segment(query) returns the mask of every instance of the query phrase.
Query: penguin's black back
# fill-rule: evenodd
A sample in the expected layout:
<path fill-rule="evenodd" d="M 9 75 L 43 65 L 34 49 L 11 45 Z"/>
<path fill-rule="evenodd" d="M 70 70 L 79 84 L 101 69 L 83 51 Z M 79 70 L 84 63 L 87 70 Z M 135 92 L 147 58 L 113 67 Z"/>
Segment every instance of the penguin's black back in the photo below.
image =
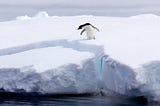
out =
<path fill-rule="evenodd" d="M 78 30 L 83 28 L 83 27 L 87 25 L 92 25 L 90 23 L 86 23 L 81 25 L 78 27 Z"/>

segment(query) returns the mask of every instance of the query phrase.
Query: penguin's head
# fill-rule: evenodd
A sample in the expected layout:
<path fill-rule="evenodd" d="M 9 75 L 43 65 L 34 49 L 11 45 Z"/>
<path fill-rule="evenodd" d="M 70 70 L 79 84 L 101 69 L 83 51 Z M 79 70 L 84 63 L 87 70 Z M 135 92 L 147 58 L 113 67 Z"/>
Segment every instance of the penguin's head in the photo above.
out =
<path fill-rule="evenodd" d="M 90 23 L 86 23 L 81 25 L 78 27 L 78 31 L 79 30 L 88 25 L 92 25 Z"/>

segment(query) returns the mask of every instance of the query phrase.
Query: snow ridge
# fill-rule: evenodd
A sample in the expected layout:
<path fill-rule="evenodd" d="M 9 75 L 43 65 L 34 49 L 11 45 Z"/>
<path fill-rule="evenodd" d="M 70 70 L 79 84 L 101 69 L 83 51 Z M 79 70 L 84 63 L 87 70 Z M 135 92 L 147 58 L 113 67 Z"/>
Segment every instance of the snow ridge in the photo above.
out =
<path fill-rule="evenodd" d="M 25 45 L 13 47 L 6 48 L 4 49 L 0 49 L 0 56 L 9 55 L 22 52 L 34 49 L 36 49 L 50 47 L 61 46 L 65 48 L 70 48 L 74 49 L 78 51 L 88 51 L 94 53 L 95 55 L 100 53 L 104 51 L 102 46 L 92 45 L 80 43 L 79 41 L 70 41 L 63 39 L 59 40 L 45 41 L 43 41 L 39 42 Z"/>

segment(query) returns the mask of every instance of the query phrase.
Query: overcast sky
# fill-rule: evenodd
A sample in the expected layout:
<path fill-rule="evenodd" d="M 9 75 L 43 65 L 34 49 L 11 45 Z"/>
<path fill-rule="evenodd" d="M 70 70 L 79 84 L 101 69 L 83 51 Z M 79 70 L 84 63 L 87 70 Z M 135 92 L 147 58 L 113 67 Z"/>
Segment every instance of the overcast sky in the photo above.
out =
<path fill-rule="evenodd" d="M 13 19 L 18 16 L 24 15 L 26 14 L 30 16 L 34 16 L 37 12 L 41 11 L 45 11 L 49 13 L 49 15 L 65 16 L 80 15 L 86 15 L 105 16 L 131 16 L 141 14 L 153 14 L 160 15 L 160 0 L 0 0 L 0 21 L 9 20 L 9 19 Z"/>
<path fill-rule="evenodd" d="M 70 4 L 83 5 L 87 4 L 88 5 L 106 5 L 104 4 L 108 5 L 106 4 L 119 5 L 137 5 L 146 4 L 150 5 L 149 4 L 153 5 L 153 4 L 157 5 L 155 4 L 160 4 L 160 0 L 0 0 L 0 4 L 18 5 L 21 4 L 37 5 L 44 5 L 59 4 L 59 5 L 62 4 L 67 4 L 65 5 Z"/>

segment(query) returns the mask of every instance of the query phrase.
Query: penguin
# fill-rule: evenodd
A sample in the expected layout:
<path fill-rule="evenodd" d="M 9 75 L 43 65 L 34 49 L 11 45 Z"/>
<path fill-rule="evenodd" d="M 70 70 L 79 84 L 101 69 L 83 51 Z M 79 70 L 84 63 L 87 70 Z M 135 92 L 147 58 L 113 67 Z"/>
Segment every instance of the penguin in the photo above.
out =
<path fill-rule="evenodd" d="M 79 34 L 82 35 L 84 31 L 85 33 L 86 31 L 86 35 L 88 40 L 95 39 L 95 30 L 99 31 L 99 29 L 89 23 L 87 23 L 80 25 L 78 28 L 78 30 L 82 29 L 81 33 Z"/>

